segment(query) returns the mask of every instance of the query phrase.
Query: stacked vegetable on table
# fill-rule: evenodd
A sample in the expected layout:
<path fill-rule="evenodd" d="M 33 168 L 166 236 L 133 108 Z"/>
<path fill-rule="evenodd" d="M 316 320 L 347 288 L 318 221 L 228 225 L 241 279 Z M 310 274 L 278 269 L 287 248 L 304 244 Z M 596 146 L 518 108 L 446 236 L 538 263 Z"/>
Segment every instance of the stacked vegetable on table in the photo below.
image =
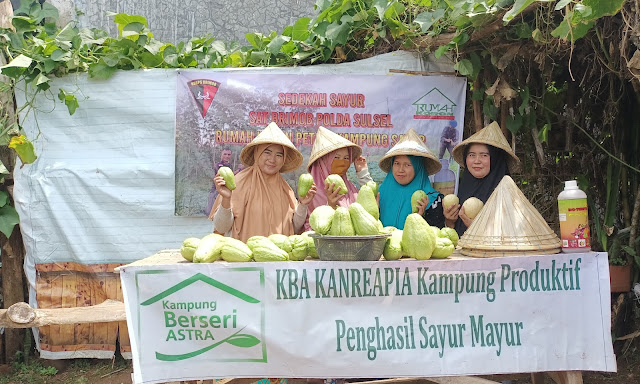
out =
<path fill-rule="evenodd" d="M 310 231 L 302 234 L 289 236 L 277 234 L 273 234 L 268 237 L 262 236 L 254 236 L 248 239 L 246 244 L 239 240 L 217 234 L 210 234 L 200 239 L 192 237 L 184 240 L 180 251 L 182 256 L 187 260 L 196 263 L 208 263 L 223 260 L 229 262 L 243 262 L 256 261 L 260 262 L 273 261 L 302 261 L 308 257 L 318 258 L 313 239 L 309 235 Z"/>
<path fill-rule="evenodd" d="M 419 213 L 412 213 L 407 216 L 403 230 L 392 227 L 384 227 L 379 219 L 379 210 L 376 197 L 379 186 L 374 182 L 370 182 L 360 188 L 356 201 L 347 207 L 340 206 L 335 209 L 326 205 L 317 207 L 310 215 L 309 222 L 312 230 L 301 234 L 288 236 L 280 234 L 273 234 L 269 236 L 254 236 L 248 239 L 246 244 L 239 240 L 217 234 L 210 234 L 200 239 L 192 237 L 184 240 L 181 249 L 182 256 L 187 260 L 196 263 L 206 263 L 222 260 L 229 262 L 301 261 L 308 257 L 318 258 L 314 240 L 309 234 L 313 233 L 323 236 L 356 236 L 389 235 L 384 246 L 383 256 L 385 260 L 397 260 L 405 256 L 419 260 L 426 260 L 432 258 L 447 258 L 452 254 L 458 241 L 458 235 L 454 229 L 446 227 L 441 229 L 430 226 Z M 310 174 L 302 174 L 299 179 L 298 191 L 301 196 L 305 195 L 314 182 Z M 347 193 L 342 178 L 337 175 L 331 175 L 324 181 L 340 187 L 340 193 Z M 411 199 L 413 211 L 417 212 L 416 204 L 427 194 L 419 190 Z M 223 176 L 228 185 L 234 183 L 225 179 L 230 176 L 223 171 Z"/>

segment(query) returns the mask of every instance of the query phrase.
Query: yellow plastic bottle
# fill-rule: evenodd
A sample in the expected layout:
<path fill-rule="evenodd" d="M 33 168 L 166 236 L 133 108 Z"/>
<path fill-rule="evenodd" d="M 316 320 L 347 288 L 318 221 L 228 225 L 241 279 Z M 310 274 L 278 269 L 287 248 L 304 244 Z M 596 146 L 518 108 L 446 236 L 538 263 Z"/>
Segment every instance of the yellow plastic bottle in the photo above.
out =
<path fill-rule="evenodd" d="M 583 252 L 588 252 L 591 250 L 590 245 L 590 234 L 588 220 L 588 214 L 587 197 L 586 193 L 579 189 L 576 180 L 565 181 L 565 187 L 558 197 L 560 231 L 562 243 L 562 252 L 568 253 Z"/>

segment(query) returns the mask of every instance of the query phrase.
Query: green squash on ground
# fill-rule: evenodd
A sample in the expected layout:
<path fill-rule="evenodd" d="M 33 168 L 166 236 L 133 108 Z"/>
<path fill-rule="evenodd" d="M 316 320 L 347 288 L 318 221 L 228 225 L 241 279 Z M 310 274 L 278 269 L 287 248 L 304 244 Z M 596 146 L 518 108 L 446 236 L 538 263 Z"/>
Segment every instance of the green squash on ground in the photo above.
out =
<path fill-rule="evenodd" d="M 328 234 L 334 236 L 354 236 L 355 233 L 350 214 L 348 209 L 344 207 L 337 207 L 334 214 L 332 219 L 331 228 Z"/>
<path fill-rule="evenodd" d="M 275 261 L 288 261 L 288 254 L 277 246 L 270 240 L 266 237 L 262 236 L 253 236 L 247 240 L 247 245 L 252 251 L 254 260 L 258 262 Z"/>
<path fill-rule="evenodd" d="M 453 243 L 454 247 L 457 246 L 458 240 L 459 242 L 459 237 L 455 229 L 449 227 L 445 227 L 441 229 L 440 230 L 439 237 L 445 237 L 449 239 Z"/>
<path fill-rule="evenodd" d="M 360 188 L 356 200 L 356 202 L 361 204 L 365 209 L 368 212 L 377 220 L 379 219 L 379 208 L 377 202 L 376 197 L 372 189 L 367 185 L 365 185 Z"/>
<path fill-rule="evenodd" d="M 292 247 L 292 255 L 289 260 L 299 261 L 303 261 L 307 257 L 308 253 L 308 242 L 304 236 L 300 235 L 292 235 L 288 237 Z"/>
<path fill-rule="evenodd" d="M 403 255 L 420 260 L 426 260 L 430 258 L 436 245 L 436 236 L 434 232 L 422 216 L 416 213 L 412 213 L 407 216 L 403 231 L 402 241 Z"/>
<path fill-rule="evenodd" d="M 402 256 L 402 241 L 403 231 L 398 229 L 397 229 L 392 232 L 390 237 L 387 238 L 383 252 L 384 260 L 399 260 Z"/>
<path fill-rule="evenodd" d="M 224 241 L 225 237 L 221 235 L 217 234 L 211 234 L 202 238 L 199 243 L 193 255 L 193 263 L 208 263 L 213 262 L 219 259 L 221 255 L 222 247 L 224 245 Z"/>
<path fill-rule="evenodd" d="M 291 258 L 292 254 L 292 246 L 291 244 L 288 236 L 280 234 L 273 234 L 268 236 L 269 241 L 270 240 L 277 246 L 288 254 L 289 258 Z"/>
<path fill-rule="evenodd" d="M 382 226 L 379 220 L 375 219 L 370 213 L 368 213 L 362 205 L 354 201 L 349 207 L 349 211 L 353 225 L 354 230 L 356 235 L 375 235 L 379 234 L 382 229 Z"/>
<path fill-rule="evenodd" d="M 440 237 L 436 239 L 436 245 L 432 254 L 430 257 L 440 259 L 449 257 L 453 252 L 455 248 L 451 240 L 447 238 Z"/>
<path fill-rule="evenodd" d="M 316 207 L 310 215 L 309 219 L 309 223 L 312 229 L 317 233 L 323 235 L 327 234 L 331 228 L 333 217 L 335 213 L 334 209 L 327 205 L 321 205 L 323 206 Z"/>
<path fill-rule="evenodd" d="M 234 238 L 229 237 L 225 237 L 221 252 L 221 257 L 224 261 L 231 262 L 248 262 L 252 260 L 252 251 L 246 244 L 239 240 Z"/>
<path fill-rule="evenodd" d="M 188 238 L 184 240 L 181 247 L 180 252 L 184 259 L 188 260 L 189 261 L 193 261 L 193 256 L 200 242 L 200 238 L 191 237 L 193 238 Z"/>
<path fill-rule="evenodd" d="M 319 258 L 315 244 L 315 243 L 314 239 L 310 236 L 308 235 L 316 233 L 313 231 L 306 231 L 301 234 L 307 241 L 307 251 L 309 256 L 313 258 Z"/>

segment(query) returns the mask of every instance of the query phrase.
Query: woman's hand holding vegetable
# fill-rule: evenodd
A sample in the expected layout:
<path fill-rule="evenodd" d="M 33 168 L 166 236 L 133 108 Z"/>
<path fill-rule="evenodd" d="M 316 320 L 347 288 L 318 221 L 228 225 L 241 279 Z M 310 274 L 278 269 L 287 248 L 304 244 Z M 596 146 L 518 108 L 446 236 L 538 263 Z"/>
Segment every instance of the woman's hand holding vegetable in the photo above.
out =
<path fill-rule="evenodd" d="M 225 208 L 230 208 L 230 202 L 232 194 L 231 190 L 225 186 L 225 182 L 222 176 L 218 175 L 213 179 L 218 193 L 222 198 L 221 205 Z"/>
<path fill-rule="evenodd" d="M 315 183 L 313 183 L 311 187 L 305 196 L 299 198 L 299 203 L 304 205 L 308 205 L 313 199 L 314 198 L 317 191 L 317 189 Z"/>
<path fill-rule="evenodd" d="M 360 172 L 361 170 L 368 169 L 366 158 L 362 156 L 361 156 L 354 160 L 354 165 L 356 172 Z"/>
<path fill-rule="evenodd" d="M 462 219 L 463 223 L 468 227 L 470 226 L 473 221 L 473 219 L 469 218 L 465 213 L 464 207 L 463 206 L 460 210 L 459 215 L 460 219 Z"/>
<path fill-rule="evenodd" d="M 328 183 L 330 184 L 325 184 L 325 191 L 327 198 L 327 204 L 333 208 L 335 209 L 338 205 L 338 201 L 345 195 L 339 194 L 340 188 L 340 186 L 333 183 Z"/>
<path fill-rule="evenodd" d="M 421 216 L 423 215 L 425 211 L 428 206 L 429 202 L 429 198 L 427 197 L 425 197 L 420 200 L 417 203 L 418 212 L 417 213 Z"/>
<path fill-rule="evenodd" d="M 460 205 L 458 204 L 453 204 L 452 206 L 446 207 L 443 206 L 443 213 L 445 217 L 445 223 L 447 227 L 454 228 L 460 212 Z"/>

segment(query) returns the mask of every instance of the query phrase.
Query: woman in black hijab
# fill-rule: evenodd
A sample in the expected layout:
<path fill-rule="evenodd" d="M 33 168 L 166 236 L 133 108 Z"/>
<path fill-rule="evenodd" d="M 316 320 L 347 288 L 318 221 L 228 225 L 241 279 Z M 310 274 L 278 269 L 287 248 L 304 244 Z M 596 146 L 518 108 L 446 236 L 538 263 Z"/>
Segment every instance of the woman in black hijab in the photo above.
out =
<path fill-rule="evenodd" d="M 497 123 L 494 122 L 458 145 L 453 150 L 454 158 L 464 169 L 458 190 L 458 197 L 461 204 L 470 197 L 475 197 L 485 203 L 504 176 L 510 174 L 510 168 L 516 167 L 519 160 L 511 150 Z M 455 229 L 461 237 L 472 221 L 464 212 L 460 204 L 444 209 L 444 213 L 446 220 L 446 225 Z"/>

